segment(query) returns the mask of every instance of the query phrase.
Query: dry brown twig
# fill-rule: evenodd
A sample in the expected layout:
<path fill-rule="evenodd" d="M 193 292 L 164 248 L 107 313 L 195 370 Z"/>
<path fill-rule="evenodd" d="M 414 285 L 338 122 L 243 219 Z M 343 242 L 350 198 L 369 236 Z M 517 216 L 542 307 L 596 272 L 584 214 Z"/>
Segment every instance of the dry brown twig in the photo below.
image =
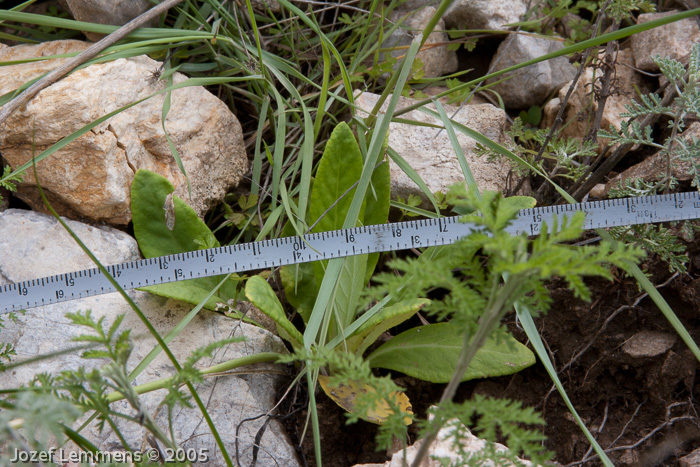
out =
<path fill-rule="evenodd" d="M 71 71 L 94 57 L 102 51 L 125 37 L 133 31 L 172 7 L 182 2 L 184 0 L 166 0 L 148 10 L 112 33 L 92 45 L 75 57 L 50 72 L 1 108 L 0 113 L 0 125 L 4 125 L 10 114 L 25 104 L 39 92 L 59 80 Z"/>

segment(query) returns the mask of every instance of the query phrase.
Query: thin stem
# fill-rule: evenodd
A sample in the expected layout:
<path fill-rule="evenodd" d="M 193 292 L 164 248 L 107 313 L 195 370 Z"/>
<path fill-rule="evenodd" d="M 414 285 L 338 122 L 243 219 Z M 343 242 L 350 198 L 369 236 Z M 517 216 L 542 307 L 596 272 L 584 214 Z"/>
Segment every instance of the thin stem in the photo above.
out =
<path fill-rule="evenodd" d="M 49 73 L 28 88 L 4 106 L 0 112 L 0 126 L 4 123 L 11 113 L 26 103 L 40 91 L 54 83 L 74 69 L 93 58 L 100 52 L 122 39 L 139 27 L 183 1 L 181 0 L 167 0 L 150 9 L 99 41 L 89 47 L 81 53 Z"/>
<path fill-rule="evenodd" d="M 261 363 L 273 363 L 278 360 L 281 354 L 273 352 L 265 352 L 233 359 L 199 371 L 201 375 L 206 375 L 228 371 L 245 366 Z M 139 395 L 169 387 L 174 381 L 176 377 L 171 377 L 138 385 L 133 388 L 134 392 Z M 121 392 L 116 391 L 107 395 L 106 399 L 109 404 L 126 398 Z"/>
<path fill-rule="evenodd" d="M 462 349 L 456 366 L 451 378 L 440 399 L 440 403 L 452 400 L 461 381 L 463 376 L 476 353 L 497 326 L 506 308 L 506 304 L 510 302 L 511 298 L 522 284 L 523 279 L 518 276 L 510 276 L 502 287 L 493 290 L 489 301 L 490 305 L 482 317 L 478 329 L 473 337 L 465 336 L 464 345 Z M 411 467 L 419 467 L 426 456 L 430 447 L 437 437 L 440 426 L 432 426 L 423 440 Z"/>

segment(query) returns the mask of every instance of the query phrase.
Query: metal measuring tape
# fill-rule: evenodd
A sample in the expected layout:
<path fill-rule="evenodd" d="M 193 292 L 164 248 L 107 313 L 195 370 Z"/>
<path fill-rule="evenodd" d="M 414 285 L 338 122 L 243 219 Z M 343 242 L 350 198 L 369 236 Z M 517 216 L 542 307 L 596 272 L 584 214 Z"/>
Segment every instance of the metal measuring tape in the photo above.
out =
<path fill-rule="evenodd" d="M 221 247 L 146 259 L 107 266 L 107 270 L 124 289 L 130 289 L 198 278 L 364 254 L 452 244 L 475 229 L 473 224 L 459 222 L 458 216 L 366 226 L 311 234 L 300 237 L 281 238 Z M 584 211 L 586 215 L 584 229 L 591 229 L 696 219 L 700 218 L 700 194 L 695 192 L 615 199 L 520 210 L 516 218 L 506 230 L 512 234 L 538 235 L 544 223 L 552 225 L 553 218 Z M 0 314 L 117 291 L 97 267 L 9 284 L 0 287 Z"/>

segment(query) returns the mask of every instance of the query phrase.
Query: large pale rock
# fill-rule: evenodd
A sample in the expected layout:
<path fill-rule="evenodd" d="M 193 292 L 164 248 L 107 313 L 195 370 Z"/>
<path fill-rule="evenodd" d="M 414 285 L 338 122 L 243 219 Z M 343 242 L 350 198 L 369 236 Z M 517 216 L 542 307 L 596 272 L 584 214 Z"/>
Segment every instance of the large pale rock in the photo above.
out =
<path fill-rule="evenodd" d="M 700 41 L 700 31 L 695 17 L 686 19 L 648 30 L 631 36 L 630 40 L 636 66 L 641 69 L 652 72 L 658 72 L 659 68 L 652 58 L 656 55 L 673 58 L 687 65 L 693 44 Z M 678 13 L 678 10 L 662 13 L 647 13 L 639 15 L 638 20 L 639 24 Z"/>
<path fill-rule="evenodd" d="M 75 326 L 64 316 L 68 312 L 91 310 L 95 319 L 105 316 L 105 326 L 109 326 L 118 315 L 125 314 L 120 330 L 130 329 L 134 347 L 128 366 L 129 372 L 154 348 L 155 342 L 142 323 L 118 293 L 104 295 L 27 310 L 15 324 L 8 319 L 0 335 L 0 343 L 12 343 L 17 353 L 15 362 L 75 347 L 71 337 L 91 332 L 86 328 Z M 238 373 L 207 378 L 197 389 L 230 455 L 235 458 L 235 440 L 238 435 L 241 465 L 250 465 L 257 432 L 267 420 L 264 416 L 256 420 L 243 421 L 271 411 L 276 403 L 275 388 L 280 383 L 279 368 L 267 364 L 240 368 Z M 28 211 L 8 210 L 0 214 L 0 284 L 92 267 L 91 261 L 52 217 Z M 181 363 L 197 348 L 228 337 L 246 337 L 246 342 L 232 344 L 218 350 L 213 358 L 204 358 L 199 366 L 208 367 L 221 362 L 260 352 L 285 352 L 285 347 L 277 337 L 262 329 L 202 310 L 168 346 Z M 126 234 L 106 227 L 96 228 L 69 220 L 71 227 L 102 262 L 107 264 L 138 259 L 137 243 Z M 225 465 L 199 409 L 177 408 L 173 412 L 173 430 L 179 446 L 184 449 L 208 450 L 210 461 L 194 465 Z M 104 360 L 82 360 L 77 351 L 17 367 L 0 377 L 0 388 L 7 389 L 28 383 L 39 372 L 55 373 L 84 366 L 89 369 L 103 367 Z M 130 295 L 159 333 L 163 337 L 186 316 L 192 306 L 133 290 Z M 278 421 L 272 419 L 260 439 L 257 466 L 298 466 L 294 451 Z M 165 395 L 165 390 L 140 395 L 139 400 L 142 410 L 155 419 L 163 432 L 168 433 L 167 409 L 159 406 Z M 172 362 L 162 353 L 135 379 L 134 384 L 156 381 L 173 375 Z M 101 432 L 92 424 L 80 433 L 103 451 L 120 450 L 121 445 L 109 425 Z M 132 449 L 141 450 L 146 434 L 140 425 L 115 417 L 117 425 Z M 110 404 L 114 411 L 137 416 L 133 408 L 123 400 Z"/>
<path fill-rule="evenodd" d="M 478 29 L 507 30 L 506 25 L 520 21 L 520 17 L 527 12 L 527 3 L 523 0 L 504 0 L 500 1 L 482 0 L 454 0 L 443 16 L 446 25 L 451 28 L 462 29 Z"/>
<path fill-rule="evenodd" d="M 51 216 L 30 211 L 14 209 L 8 209 L 0 214 L 0 284 L 95 267 L 88 256 L 80 249 L 75 241 L 60 224 Z M 76 234 L 97 257 L 105 265 L 140 259 L 138 246 L 135 240 L 127 234 L 106 226 L 92 226 L 69 220 L 68 224 Z"/>
<path fill-rule="evenodd" d="M 393 32 L 382 44 L 381 49 L 401 48 L 390 52 L 392 56 L 399 58 L 406 54 L 407 49 L 416 35 L 421 34 L 435 12 L 435 7 L 430 6 L 415 10 L 393 10 L 389 16 L 391 21 L 398 22 L 405 16 L 402 26 Z M 417 57 L 422 63 L 425 77 L 437 77 L 457 71 L 458 63 L 456 52 L 448 50 L 447 46 L 432 46 L 432 44 L 448 43 L 449 38 L 446 32 L 438 32 L 445 29 L 444 21 L 440 20 L 435 27 L 437 31 L 430 34 L 422 50 L 418 52 Z"/>
<path fill-rule="evenodd" d="M 623 119 L 620 114 L 627 111 L 625 106 L 637 97 L 639 91 L 643 93 L 649 92 L 648 86 L 641 76 L 632 68 L 632 53 L 627 49 L 622 49 L 617 54 L 613 88 L 613 92 L 607 99 L 601 121 L 600 128 L 609 131 L 611 124 L 618 130 Z M 587 134 L 598 108 L 598 102 L 591 94 L 592 86 L 600 87 L 599 79 L 602 78 L 602 71 L 589 68 L 584 71 L 577 83 L 562 117 L 565 127 L 560 127 L 560 136 L 581 138 Z M 546 104 L 541 127 L 546 129 L 551 127 L 571 84 L 571 81 L 560 89 L 558 97 L 553 99 Z M 599 150 L 603 150 L 608 141 L 599 137 Z"/>
<path fill-rule="evenodd" d="M 175 194 L 184 199 L 201 216 L 224 196 L 227 190 L 239 182 L 248 166 L 240 124 L 225 104 L 202 87 L 197 86 L 174 90 L 165 126 L 181 158 L 192 187 L 189 197 L 187 183 L 172 154 L 161 121 L 164 94 L 157 95 L 110 118 L 37 164 L 40 183 L 59 212 L 70 217 L 126 225 L 130 220 L 130 185 L 136 169 L 148 169 L 167 177 L 176 188 Z M 75 131 L 107 114 L 162 90 L 167 84 L 154 80 L 153 73 L 161 64 L 145 56 L 141 56 L 92 65 L 77 71 L 42 91 L 25 106 L 11 115 L 0 130 L 0 153 L 15 168 Z M 60 60 L 51 60 L 0 67 L 0 94 L 10 92 L 26 81 L 54 68 Z M 88 44 L 75 41 L 62 41 L 32 46 L 21 46 L 0 50 L 0 62 L 83 50 Z M 37 210 L 44 210 L 36 189 L 33 174 L 30 169 L 16 195 Z M 187 79 L 176 72 L 173 82 L 178 83 Z"/>
<path fill-rule="evenodd" d="M 465 180 L 456 155 L 445 130 L 400 123 L 390 123 L 389 144 L 414 169 L 427 185 L 431 192 L 441 191 L 446 194 L 449 186 Z M 462 106 L 458 111 L 457 107 L 446 105 L 444 109 L 450 118 L 456 113 L 453 120 L 466 126 L 501 144 L 505 144 L 507 140 L 505 133 L 507 121 L 505 112 L 490 104 Z M 507 162 L 490 162 L 476 155 L 476 142 L 472 138 L 457 132 L 457 138 L 480 190 L 490 190 L 503 191 L 510 167 Z M 405 198 L 412 194 L 425 198 L 418 186 L 392 161 L 391 170 L 392 197 L 401 196 Z M 367 92 L 357 95 L 355 103 L 361 111 L 357 114 L 363 118 L 371 111 L 378 101 L 378 95 Z M 435 125 L 442 125 L 442 120 L 415 110 L 401 116 L 402 118 Z M 397 111 L 415 103 L 414 99 L 400 98 Z M 434 104 L 426 108 L 436 111 Z M 386 102 L 381 110 L 386 111 Z"/>
<path fill-rule="evenodd" d="M 439 467 L 445 465 L 472 465 L 462 463 L 472 456 L 478 456 L 487 446 L 488 442 L 475 436 L 465 427 L 461 421 L 454 419 L 447 422 L 439 432 L 437 438 L 430 447 L 426 458 L 421 462 L 420 467 Z M 391 460 L 381 464 L 362 464 L 353 467 L 402 467 L 408 465 L 412 466 L 423 440 L 419 440 L 415 444 L 397 452 L 393 455 Z M 507 460 L 511 455 L 506 446 L 495 442 L 495 451 L 503 455 L 495 465 L 502 467 L 513 467 L 517 465 Z M 453 434 L 456 429 L 460 431 L 460 440 L 459 453 L 453 446 L 455 438 Z M 518 458 L 519 465 L 529 466 L 533 464 L 530 461 Z M 493 465 L 490 463 L 481 463 L 477 465 Z"/>
<path fill-rule="evenodd" d="M 122 26 L 151 8 L 154 4 L 146 0 L 65 0 L 74 18 L 79 21 L 101 24 Z M 86 36 L 93 41 L 98 41 L 105 35 L 89 32 L 85 32 Z M 157 24 L 159 18 L 154 18 L 148 25 L 152 27 Z"/>
<path fill-rule="evenodd" d="M 535 64 L 491 79 L 486 83 L 490 83 L 509 78 L 492 86 L 491 89 L 500 94 L 506 107 L 514 109 L 523 109 L 535 105 L 539 105 L 551 94 L 573 79 L 577 71 L 564 56 Z M 515 34 L 505 39 L 500 45 L 492 60 L 490 70 L 495 72 L 543 55 L 557 51 L 563 47 L 563 43 L 549 38 L 535 37 L 527 35 Z"/>

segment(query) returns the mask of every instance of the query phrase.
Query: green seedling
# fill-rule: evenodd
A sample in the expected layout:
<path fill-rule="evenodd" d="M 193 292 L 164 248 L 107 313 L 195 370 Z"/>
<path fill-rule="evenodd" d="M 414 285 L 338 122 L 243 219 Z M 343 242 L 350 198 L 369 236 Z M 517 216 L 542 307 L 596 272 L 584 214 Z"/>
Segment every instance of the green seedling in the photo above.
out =
<path fill-rule="evenodd" d="M 358 318 L 365 318 L 363 311 L 363 293 L 374 271 L 378 258 L 378 254 L 351 256 L 345 262 L 331 299 L 332 317 L 326 328 L 322 344 L 335 351 L 362 357 L 382 334 L 409 319 L 430 300 L 417 296 L 407 300 L 393 300 L 382 308 L 373 307 L 368 313 L 375 313 L 352 331 L 348 331 Z M 309 203 L 309 220 L 312 232 L 330 231 L 342 228 L 363 163 L 361 151 L 349 127 L 342 123 L 337 126 L 327 144 L 319 164 Z M 462 338 L 449 323 L 438 323 L 414 328 L 395 337 L 366 356 L 371 367 L 395 370 L 430 382 L 447 382 L 452 374 L 462 345 Z M 489 340 L 475 358 L 475 363 L 464 376 L 464 380 L 514 373 L 534 363 L 534 355 L 510 336 L 501 341 Z M 288 301 L 295 308 L 306 325 L 318 297 L 326 266 L 324 261 L 283 267 L 280 272 Z M 245 291 L 247 298 L 276 322 L 280 334 L 297 350 L 303 349 L 303 335 L 286 316 L 282 305 L 271 286 L 262 277 L 256 276 L 248 280 Z M 390 181 L 388 164 L 380 162 L 374 170 L 372 182 L 360 211 L 358 225 L 386 223 L 388 218 Z M 323 383 L 322 388 L 337 402 L 341 403 Z M 345 402 L 340 405 L 352 412 L 352 403 Z M 376 417 L 364 417 L 371 421 L 377 421 Z M 285 230 L 291 234 L 292 229 L 288 226 Z"/>

